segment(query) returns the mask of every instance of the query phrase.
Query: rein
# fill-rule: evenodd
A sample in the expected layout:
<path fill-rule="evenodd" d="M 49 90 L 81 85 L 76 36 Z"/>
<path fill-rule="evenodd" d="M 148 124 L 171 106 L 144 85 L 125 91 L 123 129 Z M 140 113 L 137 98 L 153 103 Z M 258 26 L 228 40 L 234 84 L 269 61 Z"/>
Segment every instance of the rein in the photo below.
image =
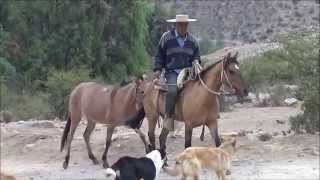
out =
<path fill-rule="evenodd" d="M 209 88 L 201 77 L 199 72 L 196 71 L 197 74 L 201 83 L 206 90 L 211 93 L 219 96 L 222 95 L 230 95 L 233 93 L 226 92 L 224 86 L 223 79 L 223 75 L 226 78 L 227 82 L 232 89 L 232 85 L 224 69 L 224 62 L 225 60 L 222 61 L 222 66 L 220 78 L 220 82 L 222 83 L 222 91 L 220 92 L 215 91 Z M 200 66 L 201 68 L 200 64 L 196 64 L 196 66 Z"/>

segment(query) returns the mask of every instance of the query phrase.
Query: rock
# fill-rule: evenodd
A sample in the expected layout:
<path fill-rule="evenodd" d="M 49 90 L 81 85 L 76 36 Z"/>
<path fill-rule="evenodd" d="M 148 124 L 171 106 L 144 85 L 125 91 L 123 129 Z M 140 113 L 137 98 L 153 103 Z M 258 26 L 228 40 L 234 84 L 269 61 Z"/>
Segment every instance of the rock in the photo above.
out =
<path fill-rule="evenodd" d="M 243 137 L 241 136 L 246 136 L 247 132 L 245 130 L 241 130 L 238 132 L 238 136 Z"/>
<path fill-rule="evenodd" d="M 275 121 L 279 124 L 285 124 L 285 121 L 281 120 L 277 120 Z"/>
<path fill-rule="evenodd" d="M 130 136 L 123 136 L 122 139 L 125 140 L 130 139 Z"/>
<path fill-rule="evenodd" d="M 285 136 L 288 134 L 284 131 L 282 131 L 282 135 Z"/>
<path fill-rule="evenodd" d="M 35 144 L 28 144 L 24 147 L 29 148 L 31 148 L 35 146 Z"/>
<path fill-rule="evenodd" d="M 274 132 L 273 131 L 272 136 L 278 136 L 280 134 L 278 132 Z"/>
<path fill-rule="evenodd" d="M 259 101 L 267 100 L 267 102 L 270 98 L 271 97 L 269 93 L 259 93 L 258 96 Z"/>
<path fill-rule="evenodd" d="M 54 123 L 53 123 L 49 121 L 38 121 L 40 122 L 36 122 L 31 124 L 31 127 L 44 128 L 55 128 L 55 127 Z"/>
<path fill-rule="evenodd" d="M 115 135 L 116 136 L 112 136 L 111 140 L 112 142 L 118 140 L 119 138 L 119 136 Z"/>
<path fill-rule="evenodd" d="M 121 147 L 121 144 L 117 144 L 116 147 L 119 148 Z"/>
<path fill-rule="evenodd" d="M 300 157 L 304 157 L 304 154 L 300 153 L 296 156 Z"/>
<path fill-rule="evenodd" d="M 315 149 L 317 148 L 312 148 L 311 152 L 309 153 L 314 156 L 319 156 L 320 155 L 319 150 Z"/>
<path fill-rule="evenodd" d="M 264 132 L 259 133 L 257 134 L 257 138 L 261 141 L 268 141 L 272 139 L 272 135 L 270 133 Z"/>
<path fill-rule="evenodd" d="M 292 106 L 296 104 L 297 104 L 298 100 L 295 98 L 286 98 L 284 101 L 284 103 L 288 106 Z"/>
<path fill-rule="evenodd" d="M 251 130 L 246 130 L 240 129 L 238 133 L 237 131 L 237 136 L 242 137 L 248 135 L 246 134 L 251 134 L 254 132 Z"/>
<path fill-rule="evenodd" d="M 238 136 L 239 133 L 237 132 L 230 132 L 226 133 L 221 133 L 221 136 L 229 136 L 234 137 Z"/>
<path fill-rule="evenodd" d="M 255 94 L 251 92 L 249 92 L 247 98 L 251 100 L 253 102 L 257 100 L 257 98 L 256 94 Z"/>

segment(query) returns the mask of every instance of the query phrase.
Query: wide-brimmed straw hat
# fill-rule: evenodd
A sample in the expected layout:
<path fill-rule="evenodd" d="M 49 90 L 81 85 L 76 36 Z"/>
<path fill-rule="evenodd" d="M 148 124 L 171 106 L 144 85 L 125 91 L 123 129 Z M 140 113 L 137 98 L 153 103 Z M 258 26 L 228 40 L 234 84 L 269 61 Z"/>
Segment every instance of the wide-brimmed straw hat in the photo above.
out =
<path fill-rule="evenodd" d="M 165 21 L 170 22 L 194 22 L 198 20 L 196 19 L 189 19 L 189 16 L 185 14 L 177 14 L 175 19 L 170 19 Z"/>

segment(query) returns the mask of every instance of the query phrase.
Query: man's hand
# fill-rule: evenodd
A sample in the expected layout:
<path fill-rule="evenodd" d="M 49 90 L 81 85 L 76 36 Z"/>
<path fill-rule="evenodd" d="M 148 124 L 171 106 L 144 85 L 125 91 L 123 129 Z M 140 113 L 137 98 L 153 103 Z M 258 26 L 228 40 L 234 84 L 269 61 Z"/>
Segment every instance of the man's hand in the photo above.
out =
<path fill-rule="evenodd" d="M 158 70 L 154 71 L 154 73 L 152 75 L 152 79 L 159 79 L 161 75 L 161 71 L 159 70 Z"/>
<path fill-rule="evenodd" d="M 162 72 L 160 70 L 156 70 L 155 72 L 155 76 L 160 77 L 160 76 Z"/>
<path fill-rule="evenodd" d="M 197 59 L 195 59 L 194 62 L 195 63 L 200 65 L 200 61 Z"/>

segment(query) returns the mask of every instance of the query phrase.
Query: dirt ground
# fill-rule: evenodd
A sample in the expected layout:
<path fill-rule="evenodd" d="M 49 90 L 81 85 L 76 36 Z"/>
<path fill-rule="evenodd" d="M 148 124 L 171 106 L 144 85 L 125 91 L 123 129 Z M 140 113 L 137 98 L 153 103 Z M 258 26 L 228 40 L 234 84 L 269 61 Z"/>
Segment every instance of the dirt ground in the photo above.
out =
<path fill-rule="evenodd" d="M 319 135 L 310 135 L 306 134 L 294 135 L 294 133 L 288 133 L 289 127 L 289 117 L 299 112 L 298 108 L 292 107 L 272 107 L 263 108 L 242 106 L 235 109 L 231 112 L 222 113 L 219 122 L 220 133 L 240 132 L 244 130 L 253 132 L 238 138 L 239 145 L 239 149 L 232 163 L 231 174 L 228 179 L 236 180 L 240 179 L 249 180 L 269 180 L 273 179 L 294 180 L 314 180 L 319 179 Z M 93 165 L 88 157 L 84 141 L 82 137 L 86 122 L 82 122 L 79 129 L 77 129 L 72 146 L 69 168 L 65 170 L 62 168 L 65 152 L 60 153 L 60 139 L 65 123 L 58 121 L 29 121 L 27 122 L 14 122 L 6 124 L 1 124 L 1 170 L 14 175 L 19 179 L 35 179 L 39 180 L 50 179 L 104 179 L 104 171 L 101 165 Z M 116 161 L 119 157 L 126 155 L 137 156 L 144 156 L 144 151 L 143 144 L 135 133 L 131 130 L 121 127 L 114 136 L 115 139 L 109 152 L 109 163 L 111 164 Z M 104 149 L 106 131 L 106 127 L 98 124 L 91 138 L 93 150 L 96 155 L 100 159 Z M 174 156 L 181 152 L 184 147 L 183 129 L 181 135 L 175 138 L 168 138 L 169 165 L 172 165 Z M 212 146 L 212 141 L 207 129 L 204 143 L 198 139 L 202 128 L 196 128 L 193 134 L 193 146 Z M 268 141 L 261 141 L 256 138 L 256 134 L 262 131 L 266 131 L 273 135 L 272 139 Z M 200 179 L 212 180 L 217 179 L 214 173 L 208 172 L 204 172 Z M 159 178 L 161 180 L 173 180 L 180 179 L 168 176 L 162 171 Z M 143 124 L 143 131 L 147 131 L 146 124 Z"/>

